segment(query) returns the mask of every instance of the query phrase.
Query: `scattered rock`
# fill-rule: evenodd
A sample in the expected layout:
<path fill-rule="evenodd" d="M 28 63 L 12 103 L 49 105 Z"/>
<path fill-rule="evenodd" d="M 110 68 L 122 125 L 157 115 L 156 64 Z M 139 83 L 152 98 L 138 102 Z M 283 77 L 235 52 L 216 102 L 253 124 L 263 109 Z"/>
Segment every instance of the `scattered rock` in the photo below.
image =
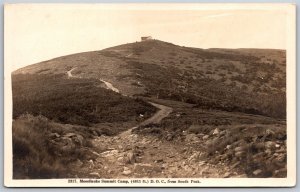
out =
<path fill-rule="evenodd" d="M 107 151 L 101 153 L 101 156 L 106 157 L 110 156 L 114 156 L 118 154 L 119 152 L 120 151 L 113 149 L 115 150 L 111 150 Z"/>
<path fill-rule="evenodd" d="M 198 161 L 200 153 L 201 152 L 196 152 L 188 158 L 189 163 L 190 162 L 193 162 Z"/>
<path fill-rule="evenodd" d="M 226 172 L 224 175 L 224 178 L 229 178 L 231 174 L 230 172 Z"/>
<path fill-rule="evenodd" d="M 276 158 L 277 161 L 280 162 L 285 162 L 286 160 L 286 154 L 278 154 L 278 156 Z"/>
<path fill-rule="evenodd" d="M 61 136 L 57 133 L 51 133 L 48 135 L 50 139 L 60 138 L 59 137 Z"/>
<path fill-rule="evenodd" d="M 209 137 L 209 135 L 205 135 L 201 138 L 204 140 L 208 139 Z"/>
<path fill-rule="evenodd" d="M 100 177 L 99 173 L 95 172 L 91 172 L 93 173 L 89 173 L 89 175 L 100 178 Z"/>
<path fill-rule="evenodd" d="M 218 135 L 220 132 L 221 131 L 217 128 L 213 131 L 213 135 Z"/>
<path fill-rule="evenodd" d="M 224 130 L 220 132 L 220 136 L 226 135 L 226 130 Z"/>
<path fill-rule="evenodd" d="M 166 139 L 167 141 L 171 141 L 173 139 L 173 135 L 171 134 L 167 134 Z"/>
<path fill-rule="evenodd" d="M 130 151 L 130 152 L 127 153 L 124 158 L 125 163 L 130 164 L 132 164 L 136 162 L 136 157 L 134 153 Z"/>
<path fill-rule="evenodd" d="M 254 171 L 253 170 L 253 175 L 257 176 L 262 173 L 262 170 L 258 169 Z"/>
<path fill-rule="evenodd" d="M 124 169 L 122 173 L 124 175 L 129 175 L 133 172 L 127 167 L 124 167 Z"/>
<path fill-rule="evenodd" d="M 163 159 L 159 159 L 154 161 L 156 163 L 161 163 L 165 161 Z"/>
<path fill-rule="evenodd" d="M 247 146 L 243 145 L 245 146 L 240 146 L 235 148 L 234 150 L 235 152 L 239 152 L 246 151 L 247 150 Z"/>
<path fill-rule="evenodd" d="M 275 133 L 275 132 L 269 129 L 266 130 L 266 135 L 274 135 Z"/>
<path fill-rule="evenodd" d="M 275 142 L 270 141 L 266 141 L 268 142 L 265 142 L 265 148 L 268 149 L 272 150 L 276 148 L 276 146 Z"/>
<path fill-rule="evenodd" d="M 243 157 L 246 153 L 243 151 L 239 151 L 235 153 L 235 156 L 239 158 Z"/>
<path fill-rule="evenodd" d="M 273 177 L 283 178 L 287 176 L 287 168 L 286 167 L 278 170 L 276 170 L 274 172 Z"/>
<path fill-rule="evenodd" d="M 201 142 L 200 141 L 200 139 L 195 135 L 197 134 L 189 134 L 187 135 L 186 136 L 185 141 L 189 143 Z"/>
<path fill-rule="evenodd" d="M 162 168 L 159 166 L 149 164 L 136 163 L 135 162 L 134 167 L 133 169 L 135 173 L 136 172 L 140 173 L 142 172 L 146 173 L 154 171 L 155 172 L 161 172 Z"/>
<path fill-rule="evenodd" d="M 235 163 L 230 167 L 233 169 L 237 167 L 240 163 L 241 162 L 237 162 Z"/>
<path fill-rule="evenodd" d="M 94 164 L 93 160 L 89 160 L 87 163 L 90 169 L 94 168 L 95 165 Z"/>
<path fill-rule="evenodd" d="M 247 174 L 242 174 L 234 176 L 234 178 L 247 178 L 248 177 Z"/>

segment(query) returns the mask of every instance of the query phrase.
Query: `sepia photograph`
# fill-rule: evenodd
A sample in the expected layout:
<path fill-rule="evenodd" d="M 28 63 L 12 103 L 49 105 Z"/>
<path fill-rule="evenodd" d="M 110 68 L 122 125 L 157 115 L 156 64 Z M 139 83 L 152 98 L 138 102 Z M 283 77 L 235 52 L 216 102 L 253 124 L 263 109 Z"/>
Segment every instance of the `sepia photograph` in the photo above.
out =
<path fill-rule="evenodd" d="M 192 187 L 215 186 L 294 186 L 296 181 L 296 162 L 295 57 L 295 4 L 165 4 L 6 4 L 4 8 L 5 100 L 5 185 L 11 187 L 33 186 L 102 187 L 122 186 L 127 187 L 166 187 L 185 186 Z"/>

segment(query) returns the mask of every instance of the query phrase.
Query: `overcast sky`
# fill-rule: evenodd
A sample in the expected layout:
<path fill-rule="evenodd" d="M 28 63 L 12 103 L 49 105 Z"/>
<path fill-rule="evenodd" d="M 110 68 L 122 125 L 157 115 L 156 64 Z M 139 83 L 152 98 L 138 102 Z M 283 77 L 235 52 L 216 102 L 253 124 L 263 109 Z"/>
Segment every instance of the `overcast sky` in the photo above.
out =
<path fill-rule="evenodd" d="M 81 52 L 99 50 L 109 47 L 131 42 L 139 41 L 141 36 L 149 35 L 156 39 L 180 45 L 203 48 L 265 48 L 286 49 L 286 11 L 278 6 L 246 6 L 238 8 L 234 6 L 221 6 L 185 5 L 173 6 L 153 5 L 149 6 L 141 5 L 92 5 L 30 5 L 7 6 L 5 12 L 5 63 L 11 65 L 13 70 L 24 66 L 64 55 Z"/>

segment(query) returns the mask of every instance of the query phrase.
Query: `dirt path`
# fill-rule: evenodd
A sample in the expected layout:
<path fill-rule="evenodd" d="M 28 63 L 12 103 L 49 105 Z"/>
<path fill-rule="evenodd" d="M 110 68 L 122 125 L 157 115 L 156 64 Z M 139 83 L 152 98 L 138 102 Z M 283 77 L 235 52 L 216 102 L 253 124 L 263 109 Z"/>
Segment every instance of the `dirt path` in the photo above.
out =
<path fill-rule="evenodd" d="M 159 109 L 161 109 L 157 112 L 151 117 L 140 124 L 144 126 L 152 123 L 155 124 L 159 123 L 162 119 L 166 117 L 171 113 L 173 109 L 170 107 L 165 106 L 163 105 L 150 102 L 148 102 L 152 105 Z"/>
<path fill-rule="evenodd" d="M 105 84 L 107 89 L 109 89 L 115 92 L 119 93 L 120 91 L 116 88 L 109 82 L 106 81 L 102 79 L 98 79 Z M 78 76 L 74 76 L 72 73 L 72 71 L 76 69 L 78 67 L 75 67 L 66 72 L 69 79 L 70 78 L 82 78 Z"/>
<path fill-rule="evenodd" d="M 76 69 L 77 67 L 73 68 L 71 70 L 67 71 L 68 78 L 74 78 L 73 74 L 72 76 L 72 71 Z"/>
<path fill-rule="evenodd" d="M 102 79 L 99 80 L 104 83 L 108 89 L 109 89 L 115 92 L 119 93 L 120 91 L 116 88 L 110 83 Z"/>

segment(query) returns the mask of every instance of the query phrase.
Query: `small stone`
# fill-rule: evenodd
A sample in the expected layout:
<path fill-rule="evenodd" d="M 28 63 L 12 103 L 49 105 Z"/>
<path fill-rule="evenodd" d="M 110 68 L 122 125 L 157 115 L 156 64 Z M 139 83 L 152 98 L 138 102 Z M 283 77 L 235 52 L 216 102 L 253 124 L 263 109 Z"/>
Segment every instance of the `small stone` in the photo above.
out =
<path fill-rule="evenodd" d="M 233 169 L 233 168 L 237 167 L 240 163 L 241 162 L 237 162 L 233 164 L 231 168 Z"/>
<path fill-rule="evenodd" d="M 220 132 L 221 137 L 222 136 L 226 134 L 226 130 L 224 130 Z"/>
<path fill-rule="evenodd" d="M 100 177 L 99 173 L 95 172 L 91 172 L 93 173 L 89 173 L 89 175 L 97 177 Z"/>
<path fill-rule="evenodd" d="M 208 139 L 209 137 L 209 135 L 205 135 L 201 138 L 204 140 Z"/>
<path fill-rule="evenodd" d="M 94 163 L 93 160 L 89 160 L 88 162 L 89 168 L 93 168 L 94 167 Z"/>
<path fill-rule="evenodd" d="M 153 162 L 157 163 L 161 163 L 165 160 L 161 159 L 157 159 L 159 160 L 156 160 Z"/>
<path fill-rule="evenodd" d="M 224 178 L 228 178 L 229 177 L 231 173 L 230 172 L 226 172 L 224 175 Z"/>
<path fill-rule="evenodd" d="M 136 158 L 134 153 L 132 152 L 128 152 L 130 153 L 127 153 L 125 157 L 123 158 L 125 158 L 125 162 L 131 164 L 136 162 Z"/>
<path fill-rule="evenodd" d="M 254 171 L 253 170 L 253 175 L 257 176 L 262 173 L 262 170 L 258 169 Z"/>
<path fill-rule="evenodd" d="M 166 137 L 166 138 L 167 141 L 171 141 L 173 139 L 173 135 L 172 134 L 168 134 Z"/>
<path fill-rule="evenodd" d="M 287 176 L 287 168 L 281 168 L 283 169 L 275 170 L 273 176 L 276 177 L 282 177 L 282 178 Z"/>
<path fill-rule="evenodd" d="M 275 134 L 274 131 L 273 131 L 269 129 L 267 129 L 266 132 L 267 135 L 274 135 Z"/>
<path fill-rule="evenodd" d="M 190 134 L 186 135 L 185 141 L 189 143 L 192 142 L 200 142 L 200 139 L 194 134 Z"/>
<path fill-rule="evenodd" d="M 119 162 L 124 162 L 124 157 L 120 157 L 116 160 Z"/>
<path fill-rule="evenodd" d="M 130 170 L 126 170 L 125 172 L 125 170 L 121 173 L 124 175 L 129 175 L 133 172 Z"/>
<path fill-rule="evenodd" d="M 235 153 L 235 156 L 241 158 L 239 157 L 243 157 L 245 154 L 245 152 L 244 151 L 239 151 Z"/>
<path fill-rule="evenodd" d="M 286 159 L 286 155 L 284 154 L 278 154 L 278 156 L 276 158 L 277 161 L 280 162 L 284 162 Z"/>
<path fill-rule="evenodd" d="M 245 146 L 241 146 L 237 147 L 233 150 L 236 152 L 240 152 L 245 151 L 247 147 Z"/>
<path fill-rule="evenodd" d="M 237 175 L 233 177 L 235 178 L 245 178 L 249 177 L 245 174 L 240 174 L 242 175 Z"/>
<path fill-rule="evenodd" d="M 265 148 L 272 150 L 275 148 L 276 148 L 276 147 L 275 143 L 271 141 L 267 141 L 266 143 L 265 141 Z"/>
<path fill-rule="evenodd" d="M 213 131 L 213 135 L 218 135 L 220 132 L 218 128 L 217 128 Z"/>

